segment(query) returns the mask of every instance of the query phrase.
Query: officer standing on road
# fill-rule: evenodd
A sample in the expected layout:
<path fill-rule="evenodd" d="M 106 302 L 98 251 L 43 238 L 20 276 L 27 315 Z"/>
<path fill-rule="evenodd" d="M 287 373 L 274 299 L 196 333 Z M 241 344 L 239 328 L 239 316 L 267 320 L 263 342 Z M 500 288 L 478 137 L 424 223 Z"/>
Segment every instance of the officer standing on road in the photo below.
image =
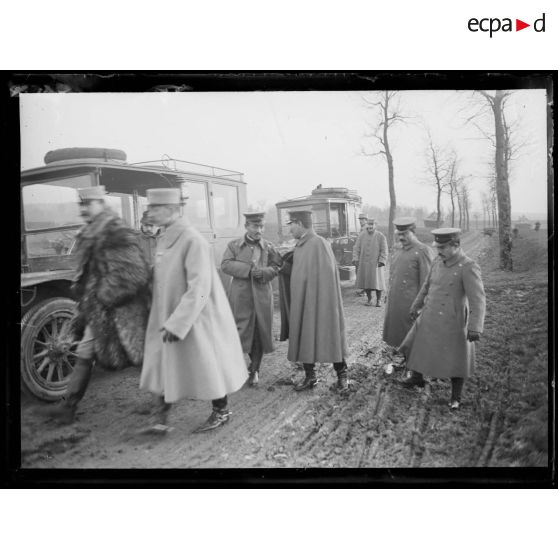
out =
<path fill-rule="evenodd" d="M 345 322 L 337 263 L 329 243 L 313 231 L 312 211 L 289 211 L 290 232 L 297 241 L 294 251 L 290 284 L 289 339 L 288 360 L 292 362 L 302 362 L 305 372 L 305 379 L 294 387 L 297 392 L 314 388 L 317 383 L 315 363 L 332 363 L 337 374 L 337 389 L 340 394 L 348 391 L 348 371 L 345 359 L 348 353 L 345 337 Z"/>
<path fill-rule="evenodd" d="M 358 265 L 357 280 L 357 287 L 365 290 L 367 297 L 366 305 L 371 306 L 371 294 L 372 290 L 376 290 L 376 306 L 381 307 L 381 298 L 382 292 L 385 288 L 384 267 L 386 263 L 388 255 L 387 241 L 384 235 L 380 232 L 376 230 L 376 224 L 375 219 L 369 219 L 366 225 L 366 229 L 360 233 L 353 249 L 353 264 Z"/>
<path fill-rule="evenodd" d="M 384 319 L 383 340 L 392 347 L 398 347 L 401 343 L 412 326 L 413 322 L 409 314 L 410 308 L 427 276 L 432 263 L 433 253 L 429 247 L 419 241 L 415 235 L 416 225 L 414 217 L 403 217 L 393 220 L 396 228 L 396 237 L 402 248 L 397 250 L 390 266 L 388 299 Z"/>
<path fill-rule="evenodd" d="M 366 230 L 366 226 L 368 221 L 367 215 L 361 212 L 358 217 L 359 222 L 360 226 L 360 234 Z M 365 289 L 358 289 L 355 294 L 357 296 L 361 296 L 365 294 Z M 355 274 L 358 274 L 358 269 L 359 265 L 358 261 L 352 261 L 355 268 Z M 356 278 L 355 280 L 355 287 L 356 285 Z"/>
<path fill-rule="evenodd" d="M 148 314 L 150 269 L 142 250 L 138 233 L 126 226 L 123 222 L 105 203 L 106 192 L 104 186 L 96 186 L 77 190 L 79 196 L 80 214 L 87 224 L 78 232 L 76 250 L 78 257 L 78 264 L 72 290 L 78 299 L 76 315 L 72 322 L 73 332 L 80 340 L 77 349 L 77 357 L 64 398 L 59 405 L 46 411 L 47 415 L 63 423 L 73 422 L 78 403 L 83 397 L 90 379 L 95 361 L 109 369 L 120 369 L 132 364 L 141 366 Z"/>
<path fill-rule="evenodd" d="M 272 243 L 262 238 L 265 223 L 263 212 L 244 213 L 246 234 L 241 238 L 233 240 L 229 243 L 222 259 L 221 270 L 232 277 L 229 285 L 228 296 L 231 306 L 244 352 L 249 354 L 250 360 L 248 385 L 252 387 L 257 386 L 259 379 L 259 372 L 263 354 L 272 352 L 274 348 L 272 331 L 273 317 L 273 291 L 271 282 L 277 275 L 282 265 L 282 258 Z"/>
<path fill-rule="evenodd" d="M 463 252 L 460 245 L 460 229 L 452 228 L 440 228 L 432 231 L 435 240 L 434 244 L 439 257 L 434 260 L 431 271 L 411 307 L 410 314 L 416 321 L 399 348 L 405 356 L 410 376 L 401 383 L 408 387 L 425 385 L 423 375 L 439 378 L 451 378 L 452 388 L 451 398 L 449 405 L 452 410 L 459 409 L 464 380 L 474 372 L 475 360 L 475 349 L 473 343 L 479 340 L 483 329 L 485 310 L 485 296 L 480 267 Z"/>
<path fill-rule="evenodd" d="M 177 188 L 147 189 L 149 217 L 152 223 L 165 228 L 164 233 L 158 238 L 154 273 L 153 298 L 146 335 L 145 354 L 139 387 L 156 395 L 155 418 L 158 423 L 165 425 L 170 404 L 184 398 L 212 401 L 213 411 L 207 421 L 195 431 L 200 432 L 214 429 L 225 424 L 230 418 L 227 395 L 239 389 L 247 379 L 247 372 L 235 322 L 211 253 L 210 244 L 181 215 L 181 191 Z"/>

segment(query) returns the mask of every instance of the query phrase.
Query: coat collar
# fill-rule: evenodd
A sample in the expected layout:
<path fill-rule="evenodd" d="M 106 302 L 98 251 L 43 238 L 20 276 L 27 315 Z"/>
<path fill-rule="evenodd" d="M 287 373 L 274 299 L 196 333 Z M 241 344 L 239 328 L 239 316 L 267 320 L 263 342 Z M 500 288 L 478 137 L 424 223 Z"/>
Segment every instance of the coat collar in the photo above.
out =
<path fill-rule="evenodd" d="M 247 245 L 247 246 L 251 245 L 246 241 L 246 235 L 245 235 L 240 239 L 240 243 L 239 246 L 242 247 L 243 245 Z M 258 241 L 254 243 L 251 244 L 254 245 L 256 244 L 259 245 L 262 250 L 264 249 L 264 245 L 263 238 Z"/>
<path fill-rule="evenodd" d="M 407 251 L 412 249 L 414 248 L 415 249 L 421 247 L 422 243 L 421 242 L 417 240 L 413 240 L 408 246 L 402 246 L 403 250 Z"/>
<path fill-rule="evenodd" d="M 170 248 L 176 241 L 182 233 L 186 228 L 186 224 L 179 219 L 166 228 L 162 235 L 158 239 L 162 246 L 166 249 Z"/>
<path fill-rule="evenodd" d="M 443 265 L 448 268 L 451 267 L 455 266 L 455 265 L 463 260 L 465 256 L 462 250 L 460 248 L 459 250 L 454 256 L 450 258 L 445 262 L 442 261 Z"/>
<path fill-rule="evenodd" d="M 309 229 L 304 235 L 304 236 L 299 239 L 296 244 L 296 248 L 301 246 L 311 238 L 317 235 L 313 229 Z"/>

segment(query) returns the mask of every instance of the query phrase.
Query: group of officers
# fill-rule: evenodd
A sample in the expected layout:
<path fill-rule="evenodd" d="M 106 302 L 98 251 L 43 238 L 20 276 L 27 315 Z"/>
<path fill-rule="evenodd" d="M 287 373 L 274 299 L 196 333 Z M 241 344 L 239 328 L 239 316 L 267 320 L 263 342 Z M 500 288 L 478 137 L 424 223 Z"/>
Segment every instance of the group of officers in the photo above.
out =
<path fill-rule="evenodd" d="M 290 211 L 288 225 L 296 242 L 294 248 L 282 252 L 264 237 L 264 213 L 245 213 L 245 235 L 228 243 L 220 269 L 231 278 L 226 292 L 215 265 L 209 244 L 182 214 L 182 194 L 178 188 L 147 189 L 148 209 L 142 221 L 143 237 L 129 229 L 106 204 L 104 186 L 79 189 L 81 215 L 87 223 L 78 235 L 79 264 L 73 289 L 78 300 L 74 331 L 80 338 L 76 360 L 63 401 L 48 410 L 49 416 L 65 423 L 73 422 L 78 403 L 84 395 L 95 361 L 108 368 L 121 368 L 126 364 L 141 365 L 140 388 L 154 395 L 147 411 L 152 428 L 165 428 L 171 404 L 183 399 L 209 400 L 213 404 L 210 416 L 195 432 L 212 431 L 231 420 L 227 396 L 244 386 L 257 387 L 264 354 L 274 351 L 272 280 L 278 277 L 281 321 L 280 341 L 288 340 L 288 360 L 304 367 L 304 378 L 293 386 L 297 392 L 313 389 L 317 384 L 316 363 L 332 363 L 338 379 L 332 389 L 343 395 L 349 391 L 345 318 L 337 263 L 329 242 L 314 232 L 311 211 Z M 407 387 L 424 386 L 424 376 L 452 379 L 451 409 L 459 408 L 463 383 L 474 368 L 474 344 L 481 336 L 486 302 L 479 267 L 460 250 L 460 229 L 433 230 L 437 259 L 430 248 L 416 239 L 414 219 L 404 218 L 394 221 L 399 248 L 391 258 L 383 338 L 396 354 L 405 356 L 407 374 L 401 383 Z M 376 306 L 380 306 L 385 288 L 384 270 L 388 261 L 387 241 L 374 222 L 361 216 L 362 230 L 354 246 L 353 260 L 357 269 L 357 287 L 367 294 L 367 305 L 372 305 L 371 292 L 376 291 Z M 250 356 L 248 368 L 243 354 Z"/>

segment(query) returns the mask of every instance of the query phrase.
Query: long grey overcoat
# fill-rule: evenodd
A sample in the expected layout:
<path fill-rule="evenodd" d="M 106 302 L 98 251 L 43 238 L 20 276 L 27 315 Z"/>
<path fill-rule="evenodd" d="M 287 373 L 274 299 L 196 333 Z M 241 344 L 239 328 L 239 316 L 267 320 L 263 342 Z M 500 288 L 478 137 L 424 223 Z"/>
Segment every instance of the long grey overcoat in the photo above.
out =
<path fill-rule="evenodd" d="M 271 242 L 263 239 L 259 242 L 259 258 L 256 246 L 247 243 L 244 237 L 231 241 L 226 248 L 221 265 L 221 270 L 232 277 L 229 284 L 227 292 L 244 353 L 250 352 L 253 342 L 256 324 L 261 341 L 264 353 L 272 352 L 274 348 L 272 331 L 273 317 L 273 291 L 271 282 L 277 275 L 282 265 L 282 258 Z M 256 268 L 262 269 L 263 275 L 262 281 L 251 277 L 250 270 Z"/>
<path fill-rule="evenodd" d="M 358 261 L 358 269 L 355 287 L 362 289 L 385 290 L 385 284 L 384 267 L 378 267 L 378 263 L 386 264 L 388 254 L 388 250 L 386 238 L 380 231 L 376 230 L 371 234 L 365 230 L 359 234 L 353 249 L 353 261 Z"/>
<path fill-rule="evenodd" d="M 433 377 L 441 378 L 460 377 L 467 378 L 474 372 L 475 358 L 475 344 L 466 340 L 467 330 L 482 332 L 485 312 L 485 295 L 479 266 L 460 250 L 456 255 L 445 263 L 439 257 L 434 260 L 430 273 L 412 305 L 412 310 L 423 309 L 399 349 L 406 357 L 408 369 Z"/>
<path fill-rule="evenodd" d="M 341 362 L 348 354 L 345 336 L 345 322 L 337 263 L 330 244 L 311 229 L 298 241 L 294 251 L 292 270 L 290 280 L 290 299 L 288 360 L 293 362 L 314 363 L 328 363 Z"/>
<path fill-rule="evenodd" d="M 392 347 L 396 347 L 400 345 L 413 324 L 409 313 L 411 306 L 428 274 L 433 260 L 433 251 L 427 246 L 415 239 L 409 246 L 403 247 L 395 252 L 389 271 L 389 284 L 388 299 L 384 317 L 383 340 Z"/>
<path fill-rule="evenodd" d="M 220 278 L 213 262 L 209 244 L 194 228 L 179 220 L 166 229 L 157 242 L 152 304 L 147 329 L 144 360 L 140 382 L 141 388 L 160 395 L 164 394 L 165 401 L 174 402 L 184 398 L 207 400 L 218 399 L 239 389 L 246 381 L 248 374 L 234 319 Z M 179 341 L 163 343 L 161 331 L 162 327 L 179 337 Z"/>

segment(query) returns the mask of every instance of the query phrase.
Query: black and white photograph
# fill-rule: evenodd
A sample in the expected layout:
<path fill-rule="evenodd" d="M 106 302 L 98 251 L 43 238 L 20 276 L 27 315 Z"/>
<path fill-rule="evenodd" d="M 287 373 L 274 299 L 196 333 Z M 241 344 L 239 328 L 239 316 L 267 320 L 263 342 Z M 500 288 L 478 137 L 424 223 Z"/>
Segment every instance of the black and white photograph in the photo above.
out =
<path fill-rule="evenodd" d="M 192 87 L 187 75 L 125 91 L 86 87 L 94 77 L 60 74 L 46 79 L 12 79 L 10 94 L 18 98 L 21 159 L 21 348 L 20 371 L 21 469 L 114 470 L 216 469 L 317 471 L 390 469 L 403 476 L 426 470 L 446 470 L 536 469 L 543 476 L 549 465 L 549 242 L 552 236 L 552 80 L 546 75 L 519 77 L 505 83 L 490 74 L 450 82 L 421 75 L 414 80 L 388 73 L 378 86 L 337 87 L 324 76 L 318 87 L 269 81 L 265 88 L 224 86 L 226 79 L 214 74 L 211 88 Z"/>

